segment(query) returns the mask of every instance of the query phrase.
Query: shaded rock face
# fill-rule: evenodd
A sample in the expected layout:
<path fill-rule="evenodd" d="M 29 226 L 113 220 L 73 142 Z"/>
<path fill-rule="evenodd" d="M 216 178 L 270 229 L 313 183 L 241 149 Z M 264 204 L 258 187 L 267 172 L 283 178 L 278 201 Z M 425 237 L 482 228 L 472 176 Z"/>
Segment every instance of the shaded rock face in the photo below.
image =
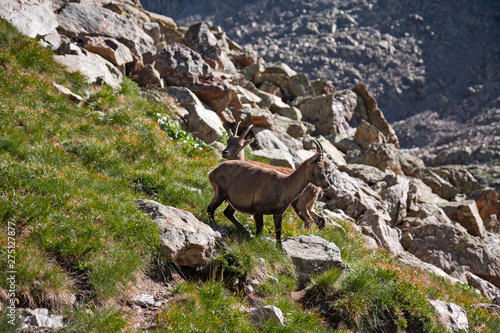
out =
<path fill-rule="evenodd" d="M 150 216 L 157 225 L 160 231 L 161 254 L 165 260 L 174 262 L 181 266 L 197 267 L 206 265 L 209 261 L 210 257 L 214 250 L 216 242 L 221 238 L 220 234 L 212 229 L 206 224 L 196 219 L 191 213 L 172 207 L 164 206 L 152 200 L 142 200 L 138 199 L 134 201 L 136 206 Z"/>

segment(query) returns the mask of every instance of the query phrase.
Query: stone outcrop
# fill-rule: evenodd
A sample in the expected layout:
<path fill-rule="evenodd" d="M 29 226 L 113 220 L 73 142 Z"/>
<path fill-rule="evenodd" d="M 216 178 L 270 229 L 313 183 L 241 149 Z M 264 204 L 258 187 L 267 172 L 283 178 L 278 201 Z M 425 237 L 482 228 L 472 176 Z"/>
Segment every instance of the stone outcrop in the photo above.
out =
<path fill-rule="evenodd" d="M 304 235 L 294 238 L 285 238 L 282 243 L 284 250 L 291 259 L 295 266 L 298 277 L 299 286 L 304 286 L 309 280 L 313 274 L 318 274 L 332 268 L 343 270 L 347 269 L 347 265 L 342 262 L 340 251 L 336 245 L 317 236 L 302 236 Z"/>
<path fill-rule="evenodd" d="M 144 200 L 136 199 L 134 202 L 136 206 L 150 216 L 155 223 L 157 224 L 161 234 L 159 237 L 161 246 L 160 253 L 164 260 L 174 262 L 180 266 L 198 267 L 206 265 L 210 260 L 211 255 L 215 248 L 216 243 L 221 237 L 220 233 L 213 230 L 206 224 L 196 219 L 191 213 L 172 207 L 164 206 L 152 200 Z"/>

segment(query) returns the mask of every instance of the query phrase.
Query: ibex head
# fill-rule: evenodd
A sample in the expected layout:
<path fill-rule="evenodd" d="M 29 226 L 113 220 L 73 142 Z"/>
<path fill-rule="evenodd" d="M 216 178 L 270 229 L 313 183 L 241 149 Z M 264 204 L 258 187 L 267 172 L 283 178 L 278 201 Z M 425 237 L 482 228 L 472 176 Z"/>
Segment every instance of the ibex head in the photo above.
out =
<path fill-rule="evenodd" d="M 328 188 L 330 185 L 328 178 L 325 173 L 324 168 L 324 151 L 322 145 L 316 140 L 312 140 L 316 146 L 317 150 L 317 153 L 303 163 L 307 166 L 308 174 L 307 176 L 309 181 L 315 185 L 324 189 Z"/>
<path fill-rule="evenodd" d="M 244 148 L 252 142 L 253 142 L 253 138 L 246 140 L 245 138 L 253 126 L 251 125 L 245 129 L 245 131 L 238 137 L 238 129 L 241 122 L 238 122 L 234 134 L 230 129 L 229 132 L 230 137 L 228 139 L 226 148 L 222 152 L 222 157 L 231 160 L 244 160 Z"/>

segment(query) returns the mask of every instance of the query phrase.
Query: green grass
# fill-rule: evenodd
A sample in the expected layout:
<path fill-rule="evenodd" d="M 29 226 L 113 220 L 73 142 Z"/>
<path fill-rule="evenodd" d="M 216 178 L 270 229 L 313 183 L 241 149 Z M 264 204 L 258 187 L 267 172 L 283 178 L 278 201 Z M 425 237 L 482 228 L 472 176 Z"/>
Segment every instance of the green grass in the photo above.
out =
<path fill-rule="evenodd" d="M 140 275 L 157 270 L 158 232 L 154 223 L 132 203 L 135 198 L 145 198 L 192 212 L 200 220 L 207 222 L 205 210 L 213 194 L 206 174 L 218 163 L 219 157 L 214 150 L 192 137 L 171 120 L 169 106 L 141 98 L 138 86 L 126 78 L 121 90 L 116 91 L 107 86 L 96 88 L 88 86 L 80 75 L 65 73 L 52 59 L 52 55 L 33 40 L 23 37 L 7 23 L 0 21 L 0 285 L 0 298 L 8 287 L 6 280 L 9 269 L 9 226 L 15 226 L 15 264 L 18 307 L 45 307 L 65 315 L 68 332 L 131 332 L 128 315 L 120 308 L 120 301 Z M 480 332 L 500 332 L 500 318 L 487 310 L 474 308 L 475 303 L 486 302 L 468 287 L 451 285 L 443 279 L 400 265 L 385 252 L 366 249 L 361 236 L 346 223 L 339 221 L 347 232 L 331 229 L 305 231 L 301 220 L 290 210 L 283 218 L 283 238 L 313 233 L 336 243 L 351 270 L 341 274 L 333 269 L 313 278 L 304 301 L 297 303 L 289 296 L 296 287 L 296 276 L 292 262 L 265 237 L 274 237 L 272 218 L 266 217 L 262 237 L 249 239 L 242 236 L 223 215 L 222 207 L 217 210 L 216 221 L 230 231 L 225 248 L 218 249 L 212 265 L 176 287 L 173 298 L 160 312 L 156 320 L 158 332 L 167 330 L 181 332 L 257 331 L 244 309 L 256 305 L 277 305 L 283 312 L 288 325 L 269 323 L 261 328 L 261 332 L 332 332 L 342 323 L 343 331 L 372 332 L 416 329 L 429 332 L 442 331 L 427 303 L 427 299 L 440 299 L 460 305 L 467 311 L 471 329 Z M 267 272 L 279 282 L 265 281 L 255 289 L 254 300 L 244 293 L 247 280 L 256 270 L 259 257 L 265 259 Z M 81 105 L 71 102 L 51 85 L 56 82 L 87 98 Z M 4 310 L 0 314 L 0 331 L 14 331 Z M 255 233 L 254 222 L 247 216 L 239 217 Z"/>

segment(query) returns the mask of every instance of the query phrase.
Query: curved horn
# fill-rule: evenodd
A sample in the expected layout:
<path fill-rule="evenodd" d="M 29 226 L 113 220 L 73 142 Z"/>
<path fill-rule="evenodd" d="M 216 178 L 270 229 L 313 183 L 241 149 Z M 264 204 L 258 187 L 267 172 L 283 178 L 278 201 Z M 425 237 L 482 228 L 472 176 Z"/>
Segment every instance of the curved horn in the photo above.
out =
<path fill-rule="evenodd" d="M 252 128 L 253 126 L 254 125 L 250 125 L 250 127 L 249 125 L 241 135 L 242 138 L 245 138 L 246 136 Z"/>
<path fill-rule="evenodd" d="M 234 133 L 234 135 L 237 135 L 238 133 L 238 131 L 241 121 L 239 121 L 236 126 Z"/>
<path fill-rule="evenodd" d="M 319 141 L 315 139 L 314 141 L 313 139 L 313 141 L 316 146 L 317 150 L 317 154 L 319 154 L 319 158 L 322 160 L 324 156 L 324 151 L 322 146 Z"/>

